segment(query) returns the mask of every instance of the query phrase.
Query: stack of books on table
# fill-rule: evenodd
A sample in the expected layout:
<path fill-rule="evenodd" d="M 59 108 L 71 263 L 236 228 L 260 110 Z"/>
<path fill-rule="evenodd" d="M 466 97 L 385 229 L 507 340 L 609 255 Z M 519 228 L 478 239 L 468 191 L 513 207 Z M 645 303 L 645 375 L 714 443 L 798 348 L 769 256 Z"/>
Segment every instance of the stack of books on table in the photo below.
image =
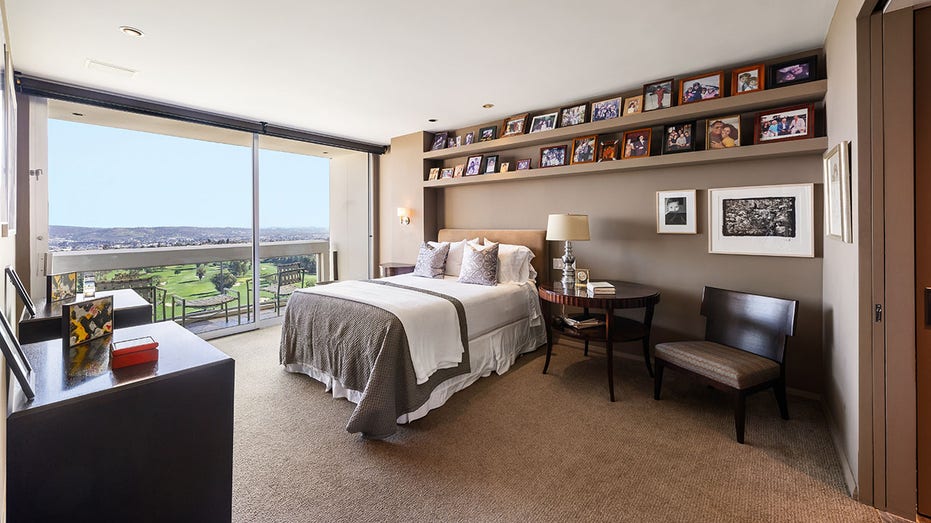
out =
<path fill-rule="evenodd" d="M 589 296 L 610 295 L 615 295 L 615 287 L 607 282 L 589 282 L 587 285 L 587 291 Z"/>
<path fill-rule="evenodd" d="M 154 339 L 149 336 L 121 341 L 113 341 L 111 351 L 111 368 L 116 369 L 146 363 L 158 361 L 158 344 Z"/>
<path fill-rule="evenodd" d="M 578 314 L 571 316 L 563 316 L 562 319 L 566 325 L 576 329 L 580 329 L 603 326 L 605 322 L 601 316 L 588 314 Z"/>

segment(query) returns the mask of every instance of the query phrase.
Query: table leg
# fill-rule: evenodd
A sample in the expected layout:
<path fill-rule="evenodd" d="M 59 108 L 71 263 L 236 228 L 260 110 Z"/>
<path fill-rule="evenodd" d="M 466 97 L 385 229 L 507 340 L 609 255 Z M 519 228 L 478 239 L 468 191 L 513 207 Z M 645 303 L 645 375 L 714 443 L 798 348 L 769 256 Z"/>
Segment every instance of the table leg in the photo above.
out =
<path fill-rule="evenodd" d="M 544 314 L 544 322 L 546 330 L 547 342 L 547 346 L 545 364 L 543 369 L 543 373 L 546 374 L 550 361 L 552 351 L 553 339 L 553 334 L 552 323 L 553 319 L 552 312 L 552 305 L 544 300 L 540 299 Z"/>
<path fill-rule="evenodd" d="M 613 370 L 613 348 L 611 327 L 613 314 L 613 307 L 609 306 L 606 311 L 605 320 L 606 348 L 607 362 L 608 382 L 611 403 L 615 401 Z"/>
<path fill-rule="evenodd" d="M 654 377 L 654 372 L 651 364 L 650 349 L 650 343 L 651 327 L 654 311 L 654 305 L 651 304 L 646 307 L 644 318 L 644 325 L 645 333 L 642 341 L 644 358 L 650 377 Z"/>

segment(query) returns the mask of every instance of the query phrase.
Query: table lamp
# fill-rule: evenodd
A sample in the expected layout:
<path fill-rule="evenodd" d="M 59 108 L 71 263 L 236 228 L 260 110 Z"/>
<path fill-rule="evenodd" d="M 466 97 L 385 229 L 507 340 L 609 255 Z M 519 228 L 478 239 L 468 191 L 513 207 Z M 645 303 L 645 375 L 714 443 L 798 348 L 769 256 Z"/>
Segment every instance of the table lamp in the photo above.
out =
<path fill-rule="evenodd" d="M 548 218 L 546 240 L 553 241 L 565 241 L 565 251 L 562 258 L 563 264 L 563 276 L 561 282 L 564 287 L 568 288 L 575 285 L 575 259 L 572 253 L 571 241 L 585 241 L 590 240 L 588 216 L 575 214 L 550 214 Z"/>

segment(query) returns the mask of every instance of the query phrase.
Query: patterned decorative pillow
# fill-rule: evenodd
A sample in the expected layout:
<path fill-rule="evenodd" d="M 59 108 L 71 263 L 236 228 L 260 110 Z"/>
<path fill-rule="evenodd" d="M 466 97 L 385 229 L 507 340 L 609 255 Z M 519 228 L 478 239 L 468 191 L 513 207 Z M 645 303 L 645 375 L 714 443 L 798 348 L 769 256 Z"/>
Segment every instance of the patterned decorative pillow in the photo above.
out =
<path fill-rule="evenodd" d="M 430 278 L 442 278 L 444 274 L 446 259 L 449 249 L 449 244 L 445 242 L 436 247 L 426 243 L 422 243 L 419 252 L 413 275 Z"/>
<path fill-rule="evenodd" d="M 478 284 L 482 285 L 493 286 L 497 284 L 498 257 L 498 244 L 487 245 L 480 247 L 471 244 L 467 244 L 464 249 L 463 254 L 462 264 L 458 281 L 462 283 Z"/>

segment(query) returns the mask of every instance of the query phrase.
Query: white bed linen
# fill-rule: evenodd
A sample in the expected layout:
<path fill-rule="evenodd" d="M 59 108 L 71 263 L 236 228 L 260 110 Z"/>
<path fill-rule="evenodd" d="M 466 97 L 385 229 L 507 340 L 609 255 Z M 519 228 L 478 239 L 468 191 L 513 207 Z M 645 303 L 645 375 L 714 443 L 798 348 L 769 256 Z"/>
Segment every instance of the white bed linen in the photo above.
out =
<path fill-rule="evenodd" d="M 347 280 L 336 284 L 300 289 L 296 291 L 351 300 L 375 306 L 394 314 L 404 327 L 417 383 L 422 385 L 439 369 L 455 367 L 461 363 L 464 351 L 460 329 L 459 317 L 455 307 L 446 299 L 413 290 L 358 281 Z M 419 281 L 430 279 L 416 277 Z"/>

